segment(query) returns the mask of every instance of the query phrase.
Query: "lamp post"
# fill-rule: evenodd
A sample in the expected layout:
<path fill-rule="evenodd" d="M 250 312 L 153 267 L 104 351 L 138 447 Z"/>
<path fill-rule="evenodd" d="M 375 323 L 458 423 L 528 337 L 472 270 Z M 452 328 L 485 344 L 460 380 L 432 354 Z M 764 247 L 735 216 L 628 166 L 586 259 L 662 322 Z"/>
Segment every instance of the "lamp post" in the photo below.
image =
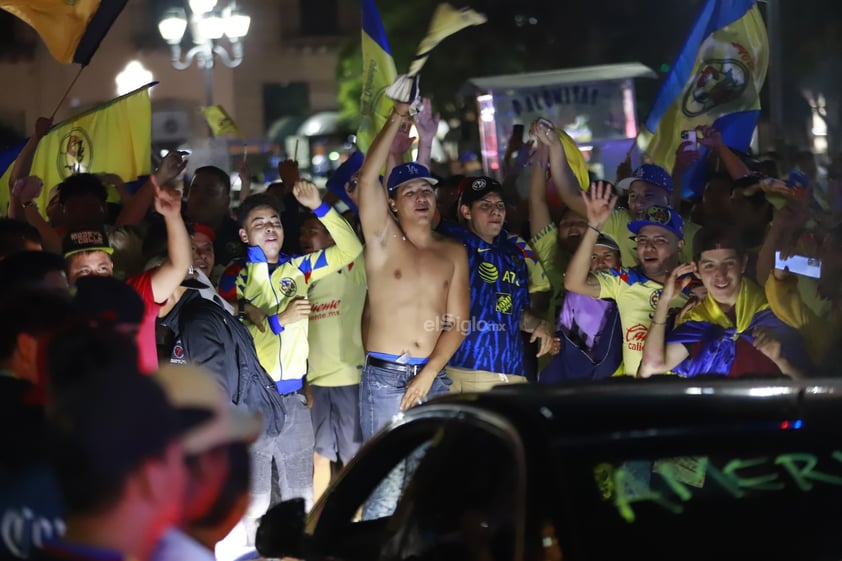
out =
<path fill-rule="evenodd" d="M 205 102 L 208 107 L 213 104 L 213 86 L 212 73 L 217 57 L 226 67 L 233 68 L 239 65 L 243 59 L 243 47 L 241 41 L 247 34 L 250 26 L 250 17 L 236 7 L 236 0 L 220 10 L 217 6 L 217 0 L 189 0 L 190 13 L 188 17 L 183 8 L 172 8 L 165 13 L 158 25 L 159 31 L 164 40 L 170 45 L 172 66 L 178 70 L 184 70 L 190 67 L 195 59 L 204 76 Z M 182 57 L 181 43 L 188 25 L 194 46 Z M 230 55 L 220 42 L 225 35 L 228 39 L 230 44 Z"/>

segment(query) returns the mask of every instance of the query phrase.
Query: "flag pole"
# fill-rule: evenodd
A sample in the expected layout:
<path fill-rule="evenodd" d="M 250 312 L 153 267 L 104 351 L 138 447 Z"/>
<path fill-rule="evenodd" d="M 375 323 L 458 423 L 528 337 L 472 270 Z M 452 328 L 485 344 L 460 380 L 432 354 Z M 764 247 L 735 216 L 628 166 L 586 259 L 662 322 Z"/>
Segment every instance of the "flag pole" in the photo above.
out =
<path fill-rule="evenodd" d="M 49 119 L 52 121 L 63 103 L 78 80 L 85 67 L 84 65 L 80 65 L 80 68 L 76 75 L 72 81 L 63 94 L 52 113 Z"/>

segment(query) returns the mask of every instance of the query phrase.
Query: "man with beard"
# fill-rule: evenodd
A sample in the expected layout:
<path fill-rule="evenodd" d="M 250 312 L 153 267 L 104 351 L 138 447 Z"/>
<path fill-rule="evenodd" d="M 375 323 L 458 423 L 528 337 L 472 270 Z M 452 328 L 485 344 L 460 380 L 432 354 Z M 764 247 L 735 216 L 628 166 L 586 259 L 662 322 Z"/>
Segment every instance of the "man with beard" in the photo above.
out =
<path fill-rule="evenodd" d="M 644 164 L 635 170 L 631 177 L 625 178 L 616 185 L 620 191 L 629 190 L 628 209 L 619 209 L 606 218 L 601 231 L 617 242 L 620 247 L 623 267 L 633 267 L 639 264 L 634 238 L 627 232 L 627 225 L 632 221 L 644 219 L 648 209 L 654 206 L 670 207 L 674 188 L 673 180 L 668 171 L 654 164 Z M 553 180 L 565 205 L 581 215 L 586 215 L 586 207 L 580 194 L 579 184 L 569 167 L 559 136 L 553 129 L 543 125 L 546 121 L 542 120 L 533 125 L 531 132 L 538 142 L 549 147 L 550 164 Z M 680 254 L 683 262 L 690 262 L 693 256 L 691 244 L 682 245 Z M 692 240 L 699 227 L 692 223 L 686 223 L 686 236 Z"/>
<path fill-rule="evenodd" d="M 712 374 L 734 377 L 746 375 L 772 375 L 781 374 L 801 379 L 809 366 L 799 334 L 776 317 L 770 308 L 763 290 L 744 275 L 748 261 L 737 231 L 724 227 L 706 227 L 700 231 L 695 242 L 699 252 L 694 262 L 674 268 L 668 279 L 648 331 L 638 377 L 670 372 L 687 377 Z M 679 325 L 672 331 L 667 330 L 668 302 L 687 280 L 679 281 L 679 277 L 688 271 L 696 274 L 708 292 L 706 298 L 682 318 Z"/>
<path fill-rule="evenodd" d="M 603 226 L 612 214 L 617 199 L 612 194 L 610 186 L 600 181 L 592 184 L 589 192 L 580 194 L 588 216 L 588 229 L 568 267 L 564 287 L 569 291 L 597 298 L 609 298 L 615 300 L 619 309 L 624 340 L 623 358 L 625 373 L 635 375 L 641 360 L 644 342 L 665 282 L 674 268 L 679 264 L 679 253 L 684 246 L 683 222 L 677 212 L 667 207 L 653 206 L 648 209 L 643 219 L 632 222 L 627 226 L 637 244 L 637 253 L 641 264 L 635 268 L 610 269 L 591 273 L 590 269 L 594 247 Z M 682 307 L 689 296 L 681 291 L 670 303 L 670 307 Z"/>

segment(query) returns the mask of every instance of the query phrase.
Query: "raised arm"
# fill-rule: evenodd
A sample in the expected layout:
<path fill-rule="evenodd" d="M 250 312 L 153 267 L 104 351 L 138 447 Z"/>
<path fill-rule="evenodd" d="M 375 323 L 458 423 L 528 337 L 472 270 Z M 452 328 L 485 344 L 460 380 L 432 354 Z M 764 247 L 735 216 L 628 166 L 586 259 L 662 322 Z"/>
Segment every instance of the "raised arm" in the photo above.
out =
<path fill-rule="evenodd" d="M 548 121 L 540 120 L 532 125 L 531 132 L 537 142 L 546 145 L 549 150 L 550 167 L 554 184 L 564 204 L 580 214 L 585 216 L 586 210 L 581 194 L 582 190 L 575 175 L 569 165 L 560 139 L 555 129 L 544 125 Z"/>
<path fill-rule="evenodd" d="M 453 242 L 450 249 L 454 260 L 454 267 L 447 297 L 445 323 L 450 327 L 442 330 L 425 366 L 410 382 L 402 399 L 400 408 L 404 410 L 415 405 L 427 395 L 435 378 L 444 367 L 461 344 L 466 334 L 462 328 L 470 314 L 470 296 L 469 273 L 466 250 L 461 244 Z"/>
<path fill-rule="evenodd" d="M 659 299 L 645 339 L 642 359 L 637 372 L 637 377 L 646 378 L 656 374 L 662 374 L 668 372 L 690 355 L 683 343 L 666 343 L 666 328 L 668 321 L 670 303 L 678 291 L 677 281 L 680 276 L 695 271 L 695 264 L 683 264 L 674 269 L 668 278 Z M 690 282 L 688 278 L 685 284 Z"/>
<path fill-rule="evenodd" d="M 429 168 L 432 160 L 432 145 L 437 133 L 441 114 L 432 112 L 431 102 L 429 98 L 423 98 L 421 109 L 414 119 L 419 138 L 418 152 L 416 159 L 417 162 Z"/>
<path fill-rule="evenodd" d="M 17 180 L 30 175 L 32 164 L 39 142 L 49 131 L 52 126 L 52 120 L 45 117 L 39 117 L 36 121 L 35 128 L 33 134 L 28 140 L 12 165 L 12 170 L 10 175 L 8 188 L 12 188 Z"/>
<path fill-rule="evenodd" d="M 530 178 L 528 200 L 529 221 L 531 233 L 533 236 L 542 231 L 551 223 L 551 218 L 548 204 L 546 198 L 546 167 L 549 160 L 549 148 L 544 144 L 539 144 L 533 157 L 533 163 Z"/>
<path fill-rule="evenodd" d="M 241 183 L 238 200 L 241 204 L 251 193 L 251 173 L 245 153 L 244 157 L 239 166 L 238 173 Z"/>
<path fill-rule="evenodd" d="M 388 178 L 394 168 L 404 163 L 407 154 L 410 150 L 416 138 L 408 135 L 410 124 L 408 120 L 402 124 L 392 141 L 390 145 L 389 152 L 387 159 L 387 163 L 383 173 L 384 177 Z"/>
<path fill-rule="evenodd" d="M 703 145 L 714 151 L 720 159 L 725 169 L 731 178 L 735 180 L 749 175 L 751 171 L 739 156 L 732 151 L 724 142 L 719 131 L 709 126 L 699 126 L 697 129 L 701 135 L 699 142 Z"/>
<path fill-rule="evenodd" d="M 590 273 L 590 266 L 594 247 L 602 226 L 612 213 L 616 204 L 617 197 L 613 195 L 611 185 L 600 181 L 592 184 L 588 193 L 580 191 L 579 199 L 582 203 L 588 220 L 588 227 L 581 241 L 568 266 L 564 284 L 566 290 L 593 297 L 599 299 L 601 292 L 600 285 L 596 277 Z"/>
<path fill-rule="evenodd" d="M 144 219 L 155 199 L 157 190 L 155 185 L 166 186 L 177 178 L 184 170 L 187 163 L 184 157 L 187 152 L 170 151 L 163 159 L 159 167 L 126 203 L 117 217 L 116 224 L 123 225 L 140 224 Z"/>
<path fill-rule="evenodd" d="M 387 121 L 370 146 L 361 169 L 358 189 L 360 193 L 360 219 L 365 239 L 371 241 L 382 239 L 391 220 L 386 194 L 379 180 L 380 171 L 385 166 L 391 144 L 401 125 L 409 120 L 409 104 L 396 102 L 394 109 Z"/>
<path fill-rule="evenodd" d="M 167 233 L 168 258 L 151 276 L 151 287 L 155 301 L 159 303 L 165 302 L 184 279 L 192 263 L 192 251 L 190 237 L 181 215 L 181 192 L 174 189 L 165 189 L 155 186 L 155 209 L 164 217 Z"/>
<path fill-rule="evenodd" d="M 326 276 L 347 265 L 359 256 L 363 249 L 362 245 L 353 229 L 343 217 L 334 209 L 322 200 L 317 188 L 312 182 L 300 181 L 294 185 L 293 192 L 299 203 L 312 210 L 328 231 L 336 244 L 324 250 L 319 250 L 295 259 L 294 262 L 305 275 L 307 285 Z"/>
<path fill-rule="evenodd" d="M 796 201 L 788 201 L 785 205 L 775 211 L 774 218 L 758 253 L 756 265 L 756 280 L 762 287 L 775 268 L 775 253 L 779 250 L 787 251 L 791 249 L 797 237 L 798 232 L 810 217 L 809 209 L 804 205 Z"/>

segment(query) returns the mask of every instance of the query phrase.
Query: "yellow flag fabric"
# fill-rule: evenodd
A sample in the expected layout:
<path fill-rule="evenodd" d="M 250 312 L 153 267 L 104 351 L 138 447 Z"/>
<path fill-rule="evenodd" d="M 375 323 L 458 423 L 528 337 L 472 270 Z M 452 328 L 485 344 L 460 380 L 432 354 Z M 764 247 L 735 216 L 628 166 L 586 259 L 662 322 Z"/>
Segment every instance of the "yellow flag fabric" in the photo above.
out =
<path fill-rule="evenodd" d="M 673 168 L 676 151 L 681 143 L 681 131 L 694 129 L 699 125 L 712 125 L 720 132 L 725 143 L 735 149 L 745 151 L 749 144 L 760 110 L 760 93 L 766 77 L 769 55 L 768 38 L 762 16 L 754 0 L 708 0 L 671 72 L 667 77 L 646 123 L 646 128 L 655 134 L 647 150 L 653 162 L 669 170 Z"/>
<path fill-rule="evenodd" d="M 750 280 L 744 278 L 741 282 L 736 307 L 736 326 L 727 316 L 709 293 L 703 302 L 688 312 L 680 323 L 685 323 L 690 321 L 710 323 L 725 328 L 736 328 L 736 333 L 744 333 L 751 325 L 753 318 L 758 312 L 768 309 L 769 305 L 763 290 Z"/>
<path fill-rule="evenodd" d="M 205 118 L 212 132 L 215 137 L 221 137 L 231 135 L 241 138 L 245 137 L 233 120 L 227 113 L 221 105 L 213 105 L 202 109 Z"/>
<path fill-rule="evenodd" d="M 366 153 L 375 136 L 385 124 L 393 107 L 393 102 L 385 96 L 385 90 L 395 81 L 397 74 L 395 65 L 379 13 L 373 0 L 362 0 L 362 32 L 361 30 L 363 66 L 362 89 L 360 104 L 360 123 L 357 133 L 357 145 L 360 151 Z"/>
<path fill-rule="evenodd" d="M 433 49 L 446 38 L 461 30 L 474 25 L 481 25 L 487 21 L 485 16 L 468 8 L 458 10 L 449 4 L 439 4 L 433 14 L 433 18 L 430 22 L 430 26 L 421 42 L 409 68 L 409 76 L 417 76 Z"/>
<path fill-rule="evenodd" d="M 50 189 L 74 173 L 114 173 L 129 183 L 151 172 L 151 108 L 148 89 L 153 83 L 57 124 L 39 143 L 34 156 L 30 174 L 41 178 L 45 184 L 41 194 L 35 201 L 43 214 L 47 206 Z M 7 210 L 9 195 L 9 180 L 13 167 L 12 163 L 0 179 L 0 209 Z"/>
<path fill-rule="evenodd" d="M 442 40 L 466 27 L 480 25 L 487 21 L 484 15 L 480 14 L 473 10 L 467 8 L 457 9 L 446 3 L 438 5 L 434 13 L 427 33 L 419 45 L 417 52 L 410 66 L 409 76 L 416 76 L 424 65 L 430 53 Z"/>
<path fill-rule="evenodd" d="M 587 164 L 582 154 L 574 140 L 560 126 L 556 130 L 560 138 L 567 162 L 576 177 L 580 187 L 584 190 L 588 189 L 590 183 Z"/>
<path fill-rule="evenodd" d="M 0 8 L 11 13 L 31 26 L 40 35 L 54 58 L 63 63 L 72 63 L 77 47 L 92 18 L 99 8 L 100 0 L 0 0 Z"/>

